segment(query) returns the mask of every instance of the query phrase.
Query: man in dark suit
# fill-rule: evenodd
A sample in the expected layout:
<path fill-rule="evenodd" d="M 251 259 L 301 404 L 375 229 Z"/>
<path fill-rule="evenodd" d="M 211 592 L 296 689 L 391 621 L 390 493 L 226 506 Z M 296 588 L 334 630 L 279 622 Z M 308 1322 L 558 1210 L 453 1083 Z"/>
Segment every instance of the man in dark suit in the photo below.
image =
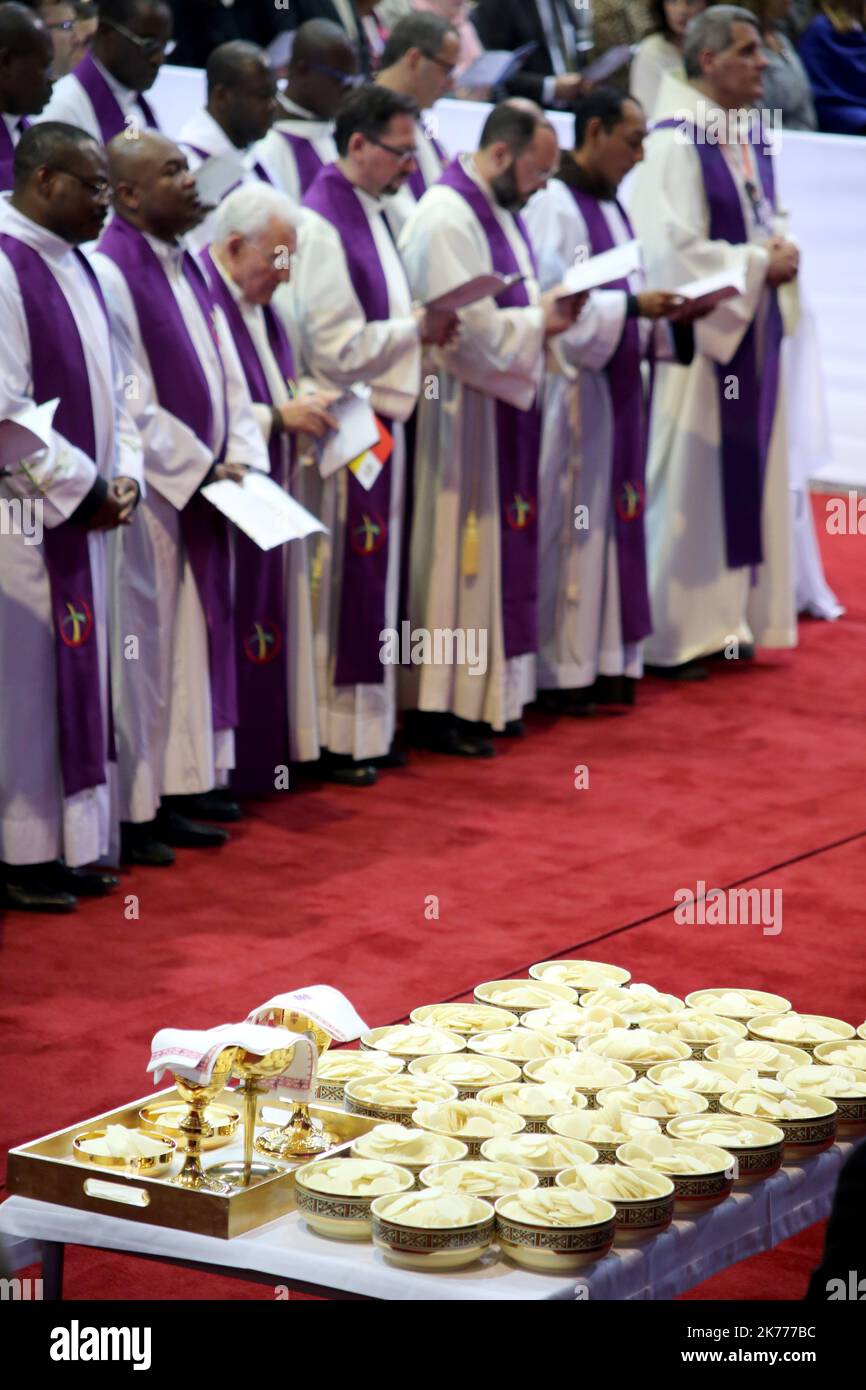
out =
<path fill-rule="evenodd" d="M 525 96 L 546 107 L 570 107 L 580 96 L 583 84 L 578 71 L 591 44 L 591 9 L 588 4 L 581 6 L 577 0 L 479 0 L 472 17 L 484 47 L 490 50 L 513 50 L 533 42 L 537 46 L 527 57 L 520 71 L 505 84 L 510 94 Z"/>
<path fill-rule="evenodd" d="M 345 29 L 358 53 L 360 70 L 366 78 L 372 76 L 378 68 L 386 36 L 374 13 L 376 0 L 291 0 L 288 9 L 276 12 L 282 17 L 284 28 L 296 29 L 309 19 L 326 19 L 338 24 Z"/>

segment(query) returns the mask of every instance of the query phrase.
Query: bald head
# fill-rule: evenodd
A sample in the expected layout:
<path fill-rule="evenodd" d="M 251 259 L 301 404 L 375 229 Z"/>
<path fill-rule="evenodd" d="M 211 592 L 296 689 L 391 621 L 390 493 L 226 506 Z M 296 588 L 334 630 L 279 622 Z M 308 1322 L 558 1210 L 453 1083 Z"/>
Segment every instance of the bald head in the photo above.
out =
<path fill-rule="evenodd" d="M 14 116 L 39 114 L 44 108 L 51 94 L 52 78 L 53 46 L 49 32 L 34 11 L 18 3 L 0 4 L 0 111 Z"/>
<path fill-rule="evenodd" d="M 167 242 L 173 242 L 200 222 L 205 214 L 184 151 L 168 138 L 156 132 L 146 130 L 135 139 L 128 139 L 124 133 L 115 137 L 107 146 L 108 164 L 116 214 L 140 230 Z"/>
<path fill-rule="evenodd" d="M 309 20 L 297 29 L 288 70 L 286 93 L 289 100 L 323 120 L 332 120 L 358 72 L 358 56 L 345 31 L 341 26 L 326 20 Z"/>
<path fill-rule="evenodd" d="M 237 148 L 244 149 L 265 136 L 277 113 L 276 82 L 264 51 L 256 45 L 243 41 L 231 41 L 215 48 L 207 61 L 207 110 Z"/>

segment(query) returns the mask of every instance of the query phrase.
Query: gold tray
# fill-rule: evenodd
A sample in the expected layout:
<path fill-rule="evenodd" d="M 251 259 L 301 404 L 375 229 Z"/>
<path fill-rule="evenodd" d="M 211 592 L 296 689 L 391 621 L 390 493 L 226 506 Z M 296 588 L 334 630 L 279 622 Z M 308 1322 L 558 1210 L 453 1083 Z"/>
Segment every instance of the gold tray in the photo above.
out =
<path fill-rule="evenodd" d="M 113 1168 L 75 1162 L 72 1145 L 77 1135 L 115 1122 L 138 1128 L 140 1108 L 156 1103 L 183 1102 L 174 1088 L 139 1098 L 114 1110 L 88 1119 L 10 1150 L 6 1185 L 9 1193 L 95 1213 L 222 1238 L 232 1238 L 275 1219 L 295 1209 L 294 1173 L 310 1156 L 282 1161 L 280 1172 L 227 1195 L 186 1189 L 172 1184 L 170 1178 L 121 1173 Z M 376 1118 L 350 1114 L 327 1105 L 311 1104 L 309 1113 L 339 1137 L 339 1143 L 318 1157 L 348 1156 L 352 1141 L 379 1123 Z M 243 1129 L 242 1124 L 230 1143 L 203 1157 L 203 1167 L 242 1157 Z M 269 1110 L 281 1110 L 288 1121 L 292 1107 L 266 1095 L 262 1104 Z M 238 1094 L 225 1091 L 216 1100 L 237 1107 Z M 178 1173 L 183 1156 L 180 1152 L 171 1172 Z M 257 1133 L 274 1125 L 257 1125 Z"/>

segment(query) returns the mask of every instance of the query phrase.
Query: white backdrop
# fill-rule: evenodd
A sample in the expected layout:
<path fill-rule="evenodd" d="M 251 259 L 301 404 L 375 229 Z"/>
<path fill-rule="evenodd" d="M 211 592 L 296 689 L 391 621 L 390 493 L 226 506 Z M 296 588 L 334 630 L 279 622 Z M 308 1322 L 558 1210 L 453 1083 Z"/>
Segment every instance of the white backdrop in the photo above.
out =
<path fill-rule="evenodd" d="M 813 476 L 822 482 L 866 488 L 866 272 L 862 246 L 866 215 L 866 138 L 795 133 L 784 133 L 779 154 L 779 186 L 782 202 L 790 215 L 790 228 L 802 248 L 801 287 L 817 318 L 832 435 L 832 459 L 816 460 Z M 204 74 L 197 70 L 164 66 L 152 97 L 163 129 L 175 135 L 189 114 L 204 101 Z M 451 153 L 474 148 L 490 106 L 444 99 L 431 114 L 439 138 Z M 565 148 L 572 144 L 572 118 L 561 113 L 550 113 Z"/>

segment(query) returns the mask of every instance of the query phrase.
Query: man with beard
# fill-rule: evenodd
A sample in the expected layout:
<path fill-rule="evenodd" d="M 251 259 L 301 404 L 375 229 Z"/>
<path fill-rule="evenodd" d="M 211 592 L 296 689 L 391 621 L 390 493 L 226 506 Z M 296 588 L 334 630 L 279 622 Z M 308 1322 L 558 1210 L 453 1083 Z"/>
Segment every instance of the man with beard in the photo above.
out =
<path fill-rule="evenodd" d="M 291 315 L 304 367 L 322 386 L 346 389 L 357 383 L 370 387 L 372 407 L 380 423 L 380 442 L 364 483 L 345 466 L 323 482 L 320 514 L 331 535 L 320 540 L 314 570 L 316 586 L 316 653 L 322 771 L 329 779 L 364 787 L 377 781 L 374 761 L 389 758 L 396 722 L 396 669 L 382 661 L 382 630 L 395 627 L 397 617 L 405 448 L 403 424 L 413 412 L 421 386 L 421 344 L 446 342 L 457 324 L 453 314 L 414 309 L 405 271 L 384 218 L 383 194 L 395 192 L 415 167 L 415 103 L 376 85 L 354 92 L 337 114 L 336 135 L 339 160 L 320 171 L 303 204 L 307 212 L 291 289 Z"/>
<path fill-rule="evenodd" d="M 104 144 L 126 129 L 135 134 L 140 128 L 159 128 L 153 110 L 143 94 L 153 86 L 163 63 L 173 48 L 173 23 L 171 11 L 164 0 L 100 0 L 98 28 L 90 50 L 75 69 L 57 82 L 43 119 L 69 122 L 87 131 Z"/>
<path fill-rule="evenodd" d="M 214 790 L 233 766 L 237 703 L 227 522 L 199 492 L 203 483 L 226 478 L 240 481 L 247 466 L 268 469 L 267 454 L 225 320 L 214 302 L 204 274 L 184 243 L 184 236 L 203 216 L 194 181 L 181 148 L 157 133 L 144 133 L 136 141 L 118 137 L 109 148 L 115 212 L 93 258 L 130 365 L 131 402 L 144 447 L 147 490 L 141 533 L 120 549 L 116 566 L 115 700 L 125 859 L 146 864 L 171 863 L 170 846 L 207 847 L 225 842 L 226 831 L 196 822 L 237 820 L 240 810 Z"/>
<path fill-rule="evenodd" d="M 414 519 L 410 560 L 409 609 L 413 627 L 467 633 L 483 633 L 488 653 L 486 673 L 457 663 L 414 667 L 407 673 L 407 703 L 414 712 L 408 722 L 413 739 L 438 751 L 472 757 L 493 755 L 486 730 L 519 734 L 522 707 L 534 698 L 537 630 L 539 399 L 547 341 L 567 329 L 579 311 L 579 301 L 557 302 L 561 289 L 540 292 L 531 243 L 518 212 L 557 170 L 560 155 L 555 131 L 539 108 L 522 98 L 497 105 L 487 119 L 477 154 L 459 157 L 421 201 L 401 234 L 400 243 L 416 298 L 424 304 L 482 274 L 519 275 L 521 279 L 495 298 L 486 298 L 460 311 L 461 336 L 438 355 L 435 393 L 425 390 L 418 409 Z"/>
<path fill-rule="evenodd" d="M 44 529 L 40 540 L 23 525 L 4 532 L 0 592 L 0 904 L 26 911 L 71 911 L 80 894 L 101 894 L 117 880 L 79 869 L 108 853 L 111 825 L 108 763 L 110 759 L 106 560 L 106 531 L 128 523 L 138 500 L 141 460 L 133 430 L 124 432 L 109 323 L 95 277 L 77 247 L 98 236 L 110 198 L 104 151 L 87 133 L 59 123 L 45 123 L 26 131 L 16 149 L 13 195 L 0 201 L 0 313 L 3 323 L 0 417 L 7 420 L 26 408 L 57 400 L 46 447 L 0 471 L 0 498 L 12 517 L 34 511 Z"/>

